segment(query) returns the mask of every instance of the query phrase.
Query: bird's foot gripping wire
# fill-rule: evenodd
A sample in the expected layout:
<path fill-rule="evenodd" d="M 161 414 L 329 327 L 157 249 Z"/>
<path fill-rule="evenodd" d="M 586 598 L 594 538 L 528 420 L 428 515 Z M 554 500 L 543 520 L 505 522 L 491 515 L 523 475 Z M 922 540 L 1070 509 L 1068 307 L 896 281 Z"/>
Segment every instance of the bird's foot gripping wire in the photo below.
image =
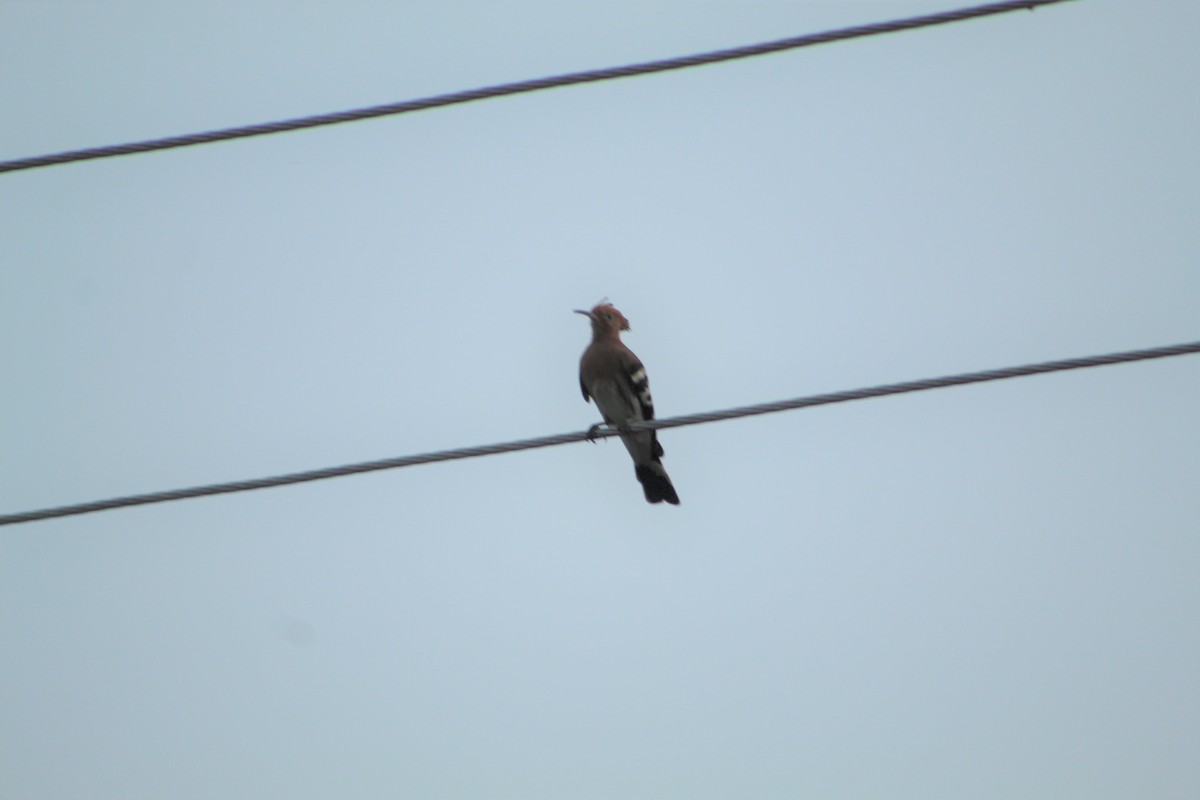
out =
<path fill-rule="evenodd" d="M 626 425 L 606 423 L 596 423 L 589 428 L 586 433 L 586 439 L 590 442 L 594 444 L 599 435 L 599 432 L 603 429 L 611 430 L 623 434 L 630 434 L 634 433 L 633 429 Z"/>

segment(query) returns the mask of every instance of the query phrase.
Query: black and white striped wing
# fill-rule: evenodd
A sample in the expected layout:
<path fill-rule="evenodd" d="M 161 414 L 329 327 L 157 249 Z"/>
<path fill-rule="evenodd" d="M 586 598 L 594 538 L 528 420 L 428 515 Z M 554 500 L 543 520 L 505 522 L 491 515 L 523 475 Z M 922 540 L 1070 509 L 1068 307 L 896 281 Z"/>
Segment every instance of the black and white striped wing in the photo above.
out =
<path fill-rule="evenodd" d="M 638 419 L 642 421 L 654 420 L 654 407 L 647 374 L 643 365 L 636 358 L 627 365 L 626 373 L 627 379 L 627 388 Z M 650 434 L 651 446 L 651 456 L 656 459 L 663 457 L 664 451 L 657 439 L 657 432 L 653 430 Z"/>
<path fill-rule="evenodd" d="M 643 421 L 654 420 L 654 408 L 647 375 L 644 366 L 636 359 L 626 365 L 627 388 L 629 392 L 636 418 Z"/>

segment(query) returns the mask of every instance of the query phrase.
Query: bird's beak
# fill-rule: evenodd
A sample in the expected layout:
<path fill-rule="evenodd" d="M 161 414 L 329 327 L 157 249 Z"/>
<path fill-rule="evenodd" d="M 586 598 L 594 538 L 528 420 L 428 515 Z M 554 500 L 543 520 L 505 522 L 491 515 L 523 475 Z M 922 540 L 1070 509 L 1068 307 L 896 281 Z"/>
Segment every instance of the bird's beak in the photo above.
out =
<path fill-rule="evenodd" d="M 573 313 L 581 314 L 585 316 L 594 321 L 594 317 L 590 311 L 575 309 L 577 310 L 573 310 Z"/>

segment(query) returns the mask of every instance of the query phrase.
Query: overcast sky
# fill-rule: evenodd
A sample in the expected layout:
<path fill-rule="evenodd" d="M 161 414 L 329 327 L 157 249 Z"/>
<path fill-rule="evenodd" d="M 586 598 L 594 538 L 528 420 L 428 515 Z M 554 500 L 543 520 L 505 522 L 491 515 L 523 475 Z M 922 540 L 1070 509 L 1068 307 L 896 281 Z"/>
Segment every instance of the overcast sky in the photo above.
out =
<path fill-rule="evenodd" d="M 1188 356 L 803 410 L 663 432 L 664 458 L 683 505 L 646 505 L 625 450 L 614 439 L 0 528 L 0 800 L 175 798 L 1188 798 L 1200 795 L 1200 356 Z M 0 175 L 0 513 L 570 431 L 600 420 L 578 392 L 577 363 L 590 331 L 574 310 L 608 296 L 633 324 L 625 339 L 646 364 L 661 417 L 946 374 L 1200 340 L 1200 3 L 1080 0 L 1037 10 L 647 77 L 549 91 L 310 131 Z M 118 2 L 0 0 L 0 158 L 8 159 L 385 103 L 516 80 L 692 53 L 955 7 L 931 2 Z"/>

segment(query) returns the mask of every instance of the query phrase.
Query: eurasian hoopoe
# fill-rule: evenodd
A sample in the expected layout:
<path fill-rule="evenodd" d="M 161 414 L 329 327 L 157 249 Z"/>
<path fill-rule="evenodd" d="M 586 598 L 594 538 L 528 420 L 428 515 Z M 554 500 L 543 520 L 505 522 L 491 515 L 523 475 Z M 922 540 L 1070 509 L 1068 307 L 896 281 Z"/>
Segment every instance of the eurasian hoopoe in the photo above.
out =
<path fill-rule="evenodd" d="M 575 310 L 591 319 L 593 340 L 584 352 L 580 364 L 580 384 L 584 400 L 594 399 L 606 423 L 619 429 L 631 422 L 652 420 L 654 416 L 653 404 L 645 370 L 639 358 L 620 341 L 620 331 L 631 329 L 626 318 L 610 304 L 603 302 L 589 311 Z M 637 478 L 643 487 L 646 500 L 651 503 L 667 502 L 676 505 L 680 502 L 675 490 L 660 460 L 664 452 L 657 439 L 656 431 L 621 432 L 620 437 L 633 459 Z"/>

